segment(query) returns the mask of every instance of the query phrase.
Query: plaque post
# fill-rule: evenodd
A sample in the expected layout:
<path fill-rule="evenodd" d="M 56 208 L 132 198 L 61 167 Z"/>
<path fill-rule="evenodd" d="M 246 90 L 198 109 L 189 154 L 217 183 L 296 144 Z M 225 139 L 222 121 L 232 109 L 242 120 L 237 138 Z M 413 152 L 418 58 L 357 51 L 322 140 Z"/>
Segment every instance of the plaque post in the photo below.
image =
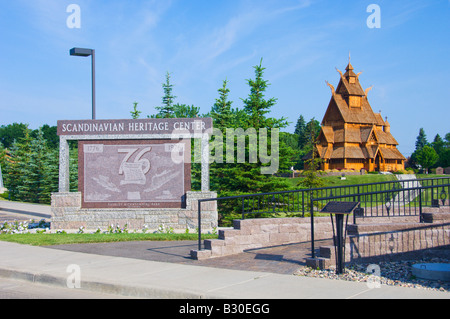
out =
<path fill-rule="evenodd" d="M 359 202 L 330 202 L 320 211 L 324 213 L 329 213 L 331 218 L 333 231 L 333 238 L 335 247 L 336 255 L 336 274 L 342 274 L 344 271 L 344 261 L 345 257 L 344 253 L 345 243 L 345 237 L 348 219 L 349 214 L 353 212 L 359 204 Z M 334 228 L 333 221 L 333 215 L 335 215 L 336 226 Z M 344 231 L 344 216 L 346 216 L 346 226 Z"/>

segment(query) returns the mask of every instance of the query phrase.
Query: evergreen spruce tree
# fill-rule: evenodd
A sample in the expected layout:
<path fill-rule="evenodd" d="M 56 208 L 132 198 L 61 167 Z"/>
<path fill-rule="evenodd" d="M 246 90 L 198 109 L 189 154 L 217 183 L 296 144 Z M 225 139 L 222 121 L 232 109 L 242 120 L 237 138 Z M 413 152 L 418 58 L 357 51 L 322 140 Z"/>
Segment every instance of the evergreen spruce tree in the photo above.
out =
<path fill-rule="evenodd" d="M 233 114 L 231 106 L 233 102 L 228 100 L 228 95 L 230 91 L 227 87 L 228 81 L 224 79 L 222 88 L 218 89 L 219 97 L 216 101 L 211 110 L 210 115 L 213 120 L 214 127 L 219 128 L 223 132 L 226 128 L 230 128 L 234 127 L 233 118 Z"/>
<path fill-rule="evenodd" d="M 428 145 L 427 137 L 426 136 L 425 132 L 423 128 L 420 128 L 419 133 L 419 134 L 417 137 L 415 144 L 415 151 L 419 151 L 420 150 L 426 145 Z"/>
<path fill-rule="evenodd" d="M 260 154 L 259 149 L 261 145 L 261 138 L 256 145 L 250 145 L 248 135 L 245 142 L 245 159 L 244 163 L 238 163 L 236 158 L 234 163 L 227 163 L 226 168 L 226 172 L 220 182 L 221 187 L 224 191 L 227 190 L 235 194 L 243 193 L 269 192 L 289 188 L 285 180 L 277 178 L 271 175 L 265 175 L 261 174 L 261 167 L 270 165 L 261 162 L 261 158 L 257 158 L 255 163 L 250 163 L 250 152 L 256 152 L 255 154 Z M 247 115 L 244 122 L 239 123 L 244 130 L 254 130 L 258 134 L 260 133 L 259 128 L 268 128 L 267 150 L 271 151 L 271 134 L 274 134 L 274 129 L 278 129 L 287 125 L 285 119 L 278 119 L 270 118 L 266 116 L 270 111 L 271 107 L 276 104 L 276 98 L 266 99 L 264 94 L 268 86 L 268 81 L 263 79 L 264 70 L 261 59 L 260 64 L 254 67 L 255 71 L 255 79 L 249 79 L 247 82 L 250 88 L 250 94 L 246 99 L 242 99 L 244 106 L 244 110 Z M 277 160 L 283 160 L 279 162 L 279 168 L 286 166 L 286 160 L 290 157 L 281 153 L 289 150 L 285 147 L 280 145 L 279 150 L 280 156 Z M 237 144 L 235 140 L 235 155 L 238 153 Z M 288 166 L 293 163 L 289 163 Z"/>
<path fill-rule="evenodd" d="M 28 166 L 30 158 L 31 148 L 31 140 L 30 131 L 27 127 L 25 131 L 25 136 L 18 141 L 16 141 L 12 144 L 10 152 L 11 156 L 11 161 L 8 161 L 7 168 L 8 172 L 7 187 L 9 189 L 12 200 L 26 201 L 30 201 L 31 195 L 29 188 L 30 177 L 29 174 Z"/>
<path fill-rule="evenodd" d="M 298 135 L 298 147 L 301 149 L 303 149 L 307 143 L 308 139 L 305 133 L 306 127 L 306 123 L 303 116 L 301 114 L 299 118 L 297 121 L 295 128 L 294 134 Z"/>
<path fill-rule="evenodd" d="M 140 115 L 142 112 L 137 110 L 137 108 L 138 102 L 134 102 L 133 105 L 134 103 L 133 107 L 133 111 L 130 112 L 132 119 L 139 119 Z"/>
<path fill-rule="evenodd" d="M 49 149 L 44 156 L 43 163 L 44 161 L 43 174 L 43 181 L 42 192 L 40 198 L 41 202 L 48 204 L 52 203 L 51 202 L 51 194 L 59 191 L 59 149 Z"/>
<path fill-rule="evenodd" d="M 166 77 L 166 82 L 162 84 L 164 95 L 162 99 L 162 106 L 160 107 L 156 107 L 156 108 L 159 112 L 157 116 L 157 117 L 166 118 L 170 118 L 174 117 L 174 111 L 175 113 L 173 102 L 176 97 L 172 94 L 173 86 L 170 82 L 170 74 L 171 73 L 167 72 Z"/>
<path fill-rule="evenodd" d="M 42 196 L 44 185 L 44 179 L 45 163 L 44 159 L 47 152 L 46 142 L 43 136 L 43 131 L 39 129 L 37 137 L 31 141 L 30 150 L 30 155 L 28 164 L 27 175 L 28 177 L 26 181 L 24 181 L 26 187 L 29 194 L 28 201 L 34 203 L 44 203 L 44 200 Z"/>
<path fill-rule="evenodd" d="M 265 128 L 280 127 L 285 120 L 286 119 L 278 120 L 271 119 L 266 117 L 266 114 L 270 112 L 271 107 L 276 104 L 277 99 L 273 98 L 266 100 L 264 93 L 269 85 L 268 81 L 263 79 L 263 75 L 265 69 L 262 65 L 262 58 L 260 64 L 254 67 L 255 71 L 255 79 L 248 79 L 247 82 L 250 88 L 250 93 L 247 99 L 242 99 L 245 111 L 249 116 L 248 122 L 246 128 L 250 127 L 256 129 Z"/>
<path fill-rule="evenodd" d="M 427 137 L 423 128 L 420 128 L 419 133 L 419 134 L 416 139 L 415 146 L 415 150 L 411 156 L 411 160 L 413 165 L 419 164 L 418 163 L 417 156 L 424 146 L 428 145 Z"/>
<path fill-rule="evenodd" d="M 69 151 L 69 167 L 70 183 L 69 181 L 70 187 L 70 191 L 74 192 L 78 191 L 78 147 L 72 147 Z"/>
<path fill-rule="evenodd" d="M 173 106 L 174 111 L 173 113 L 173 117 L 178 118 L 194 118 L 199 117 L 200 112 L 200 108 L 193 106 L 195 105 L 191 105 L 181 104 L 178 103 Z"/>

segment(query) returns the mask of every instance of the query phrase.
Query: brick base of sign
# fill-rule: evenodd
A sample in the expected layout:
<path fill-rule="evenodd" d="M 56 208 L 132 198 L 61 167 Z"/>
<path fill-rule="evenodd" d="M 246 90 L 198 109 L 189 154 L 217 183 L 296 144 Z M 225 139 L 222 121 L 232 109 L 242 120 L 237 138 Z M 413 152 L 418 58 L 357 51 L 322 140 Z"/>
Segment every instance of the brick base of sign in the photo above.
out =
<path fill-rule="evenodd" d="M 81 193 L 77 192 L 72 193 L 53 193 L 51 208 L 52 212 L 51 225 L 52 229 L 74 230 L 83 227 L 87 230 L 95 230 L 99 228 L 105 231 L 110 225 L 122 227 L 127 226 L 128 230 L 141 230 L 145 228 L 150 232 L 158 230 L 161 225 L 166 229 L 171 228 L 176 232 L 182 232 L 187 229 L 194 230 L 198 227 L 198 199 L 217 198 L 216 192 L 195 192 L 191 191 L 186 193 L 186 208 L 131 208 L 109 209 L 85 209 L 81 208 Z M 218 224 L 217 203 L 214 201 L 202 203 L 202 232 L 211 232 Z"/>

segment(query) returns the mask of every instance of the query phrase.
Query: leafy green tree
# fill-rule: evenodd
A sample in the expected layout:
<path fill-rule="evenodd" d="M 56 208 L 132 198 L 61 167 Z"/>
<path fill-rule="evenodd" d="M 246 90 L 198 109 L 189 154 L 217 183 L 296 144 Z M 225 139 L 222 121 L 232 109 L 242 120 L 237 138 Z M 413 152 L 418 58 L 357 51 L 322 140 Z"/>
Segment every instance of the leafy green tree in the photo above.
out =
<path fill-rule="evenodd" d="M 444 145 L 446 148 L 450 148 L 450 133 L 447 133 L 444 138 Z"/>
<path fill-rule="evenodd" d="M 446 149 L 444 140 L 441 138 L 439 134 L 437 134 L 434 139 L 431 145 L 438 155 L 439 159 L 438 160 L 435 164 L 434 166 L 444 166 L 443 164 L 445 155 L 445 151 Z"/>
<path fill-rule="evenodd" d="M 11 147 L 15 140 L 19 140 L 24 138 L 25 137 L 25 133 L 28 129 L 28 125 L 27 124 L 19 123 L 12 123 L 14 124 L 4 125 L 0 126 L 0 143 L 2 143 L 5 148 L 8 149 Z"/>
<path fill-rule="evenodd" d="M 439 165 L 443 167 L 450 167 L 450 148 L 445 148 L 441 153 L 439 156 Z"/>
<path fill-rule="evenodd" d="M 428 172 L 428 168 L 432 167 L 437 161 L 439 157 L 435 150 L 430 146 L 429 145 L 425 145 L 416 153 L 416 157 L 417 163 L 421 165 L 424 169 L 425 167 L 427 174 Z"/>
<path fill-rule="evenodd" d="M 44 124 L 43 126 L 38 129 L 31 131 L 31 135 L 33 139 L 37 138 L 38 134 L 40 134 L 39 131 L 42 131 L 43 137 L 45 139 L 45 143 L 48 148 L 59 148 L 59 138 L 57 134 L 57 126 L 49 126 L 48 124 Z"/>

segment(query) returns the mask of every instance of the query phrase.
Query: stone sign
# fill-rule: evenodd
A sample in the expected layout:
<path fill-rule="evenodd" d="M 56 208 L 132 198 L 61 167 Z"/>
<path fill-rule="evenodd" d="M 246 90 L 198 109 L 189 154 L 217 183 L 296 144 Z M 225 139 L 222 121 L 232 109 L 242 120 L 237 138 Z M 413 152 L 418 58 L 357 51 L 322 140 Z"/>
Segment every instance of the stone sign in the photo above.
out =
<path fill-rule="evenodd" d="M 109 208 L 113 207 L 120 208 L 126 207 L 131 208 L 180 208 L 185 205 L 185 193 L 190 190 L 190 143 L 186 141 L 153 140 L 149 141 L 117 140 L 119 141 L 79 141 L 79 189 L 82 194 L 82 208 Z"/>
<path fill-rule="evenodd" d="M 440 175 L 444 174 L 444 169 L 441 167 L 437 167 L 436 170 L 436 174 Z"/>
<path fill-rule="evenodd" d="M 163 119 L 63 120 L 58 122 L 57 131 L 60 138 L 59 175 L 59 193 L 52 193 L 52 227 L 66 229 L 76 229 L 80 227 L 91 229 L 106 227 L 115 224 L 137 229 L 144 227 L 149 230 L 157 230 L 161 225 L 181 231 L 197 228 L 198 219 L 198 199 L 217 198 L 217 193 L 209 191 L 209 140 L 213 127 L 211 118 L 192 118 L 174 119 Z M 78 141 L 78 192 L 70 192 L 69 141 Z M 201 162 L 201 191 L 191 191 L 191 139 Z M 212 201 L 202 208 L 202 229 L 211 230 L 218 225 L 217 203 Z"/>

